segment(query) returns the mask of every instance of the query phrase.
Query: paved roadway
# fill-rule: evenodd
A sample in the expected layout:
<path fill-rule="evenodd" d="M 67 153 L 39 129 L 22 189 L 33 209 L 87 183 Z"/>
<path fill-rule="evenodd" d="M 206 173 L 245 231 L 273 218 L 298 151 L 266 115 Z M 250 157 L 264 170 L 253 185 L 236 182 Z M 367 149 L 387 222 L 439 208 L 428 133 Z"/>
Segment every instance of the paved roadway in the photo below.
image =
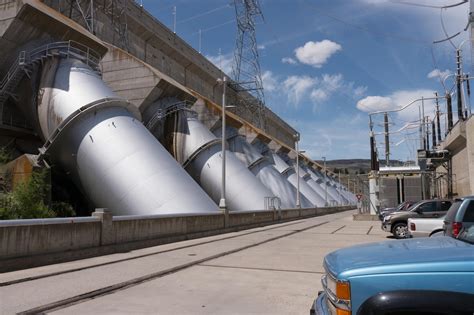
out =
<path fill-rule="evenodd" d="M 55 314 L 301 314 L 308 314 L 313 299 L 321 289 L 320 278 L 323 273 L 322 260 L 326 254 L 339 248 L 356 244 L 388 240 L 388 234 L 380 230 L 380 222 L 352 221 L 353 210 L 341 213 L 306 219 L 216 236 L 164 245 L 112 255 L 0 274 L 0 314 L 51 312 Z"/>

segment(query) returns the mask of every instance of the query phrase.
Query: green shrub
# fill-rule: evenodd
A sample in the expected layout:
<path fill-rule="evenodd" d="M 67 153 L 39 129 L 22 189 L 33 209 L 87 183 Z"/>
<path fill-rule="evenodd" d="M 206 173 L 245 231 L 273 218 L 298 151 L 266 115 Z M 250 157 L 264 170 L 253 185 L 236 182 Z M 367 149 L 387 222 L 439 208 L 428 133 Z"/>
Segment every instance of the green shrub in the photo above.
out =
<path fill-rule="evenodd" d="M 18 184 L 13 191 L 7 195 L 10 200 L 10 206 L 3 211 L 4 216 L 8 216 L 12 219 L 48 218 L 55 217 L 55 213 L 47 207 L 44 201 L 49 187 L 46 183 L 47 170 L 43 170 L 33 173 L 31 177 L 23 182 Z"/>
<path fill-rule="evenodd" d="M 53 202 L 51 205 L 51 209 L 55 214 L 56 217 L 71 217 L 76 216 L 76 213 L 73 207 L 69 204 L 65 202 Z"/>
<path fill-rule="evenodd" d="M 0 194 L 0 220 L 19 219 L 47 218 L 58 217 L 69 217 L 77 215 L 70 204 L 63 202 L 53 202 L 50 208 L 46 205 L 45 201 L 50 188 L 47 178 L 49 174 L 47 169 L 33 172 L 32 176 L 23 182 L 18 184 L 12 193 Z"/>
<path fill-rule="evenodd" d="M 10 152 L 4 147 L 0 147 L 0 165 L 2 165 L 8 163 L 12 158 Z"/>

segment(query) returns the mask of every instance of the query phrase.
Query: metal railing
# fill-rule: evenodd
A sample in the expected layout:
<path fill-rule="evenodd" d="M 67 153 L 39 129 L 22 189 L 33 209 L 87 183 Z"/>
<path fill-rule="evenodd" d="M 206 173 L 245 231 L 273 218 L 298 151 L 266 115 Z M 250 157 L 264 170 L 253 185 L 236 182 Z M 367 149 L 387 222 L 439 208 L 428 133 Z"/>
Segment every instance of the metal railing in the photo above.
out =
<path fill-rule="evenodd" d="M 69 40 L 71 41 L 66 41 L 50 43 L 39 47 L 31 51 L 21 51 L 19 55 L 10 68 L 5 76 L 0 82 L 0 124 L 6 123 L 3 120 L 3 106 L 7 99 L 11 96 L 26 73 L 27 75 L 32 69 L 28 67 L 35 63 L 51 57 L 70 58 L 74 58 L 82 61 L 92 68 L 97 74 L 101 73 L 99 64 L 101 57 L 96 51 L 80 43 Z"/>
<path fill-rule="evenodd" d="M 186 110 L 192 113 L 196 114 L 195 112 L 190 110 L 189 108 L 194 104 L 188 101 L 182 101 L 170 105 L 165 108 L 159 108 L 152 117 L 146 125 L 146 129 L 152 130 L 158 122 L 169 115 L 170 115 L 182 110 Z"/>
<path fill-rule="evenodd" d="M 82 61 L 100 74 L 100 68 L 99 64 L 101 57 L 96 51 L 80 43 L 70 40 L 71 41 L 56 42 L 45 45 L 28 52 L 26 51 L 21 51 L 18 57 L 10 68 L 6 75 L 0 83 L 0 93 L 6 93 L 5 88 L 12 79 L 22 70 L 27 66 L 36 61 L 41 60 L 41 58 L 46 57 L 61 56 L 67 58 L 73 57 Z"/>
<path fill-rule="evenodd" d="M 281 209 L 281 201 L 279 197 L 273 196 L 269 196 L 271 197 L 265 197 L 264 204 L 264 209 L 267 210 L 274 210 Z"/>

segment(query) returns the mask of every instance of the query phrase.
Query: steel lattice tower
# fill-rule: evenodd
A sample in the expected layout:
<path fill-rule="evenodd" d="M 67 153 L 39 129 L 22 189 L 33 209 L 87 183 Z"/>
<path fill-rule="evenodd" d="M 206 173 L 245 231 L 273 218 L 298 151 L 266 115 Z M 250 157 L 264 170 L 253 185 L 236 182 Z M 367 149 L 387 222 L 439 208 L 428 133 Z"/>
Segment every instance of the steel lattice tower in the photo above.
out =
<path fill-rule="evenodd" d="M 265 131 L 265 102 L 262 78 L 259 60 L 259 56 L 256 38 L 255 21 L 260 18 L 263 22 L 263 15 L 258 0 L 234 0 L 238 31 L 234 55 L 233 78 L 237 85 L 236 89 L 239 93 L 241 97 L 239 107 L 245 107 L 238 109 L 248 111 L 254 119 L 253 123 Z"/>
<path fill-rule="evenodd" d="M 78 22 L 87 28 L 91 33 L 95 34 L 97 14 L 100 11 L 110 18 L 115 30 L 114 37 L 117 33 L 118 37 L 116 41 L 114 38 L 114 44 L 128 51 L 129 49 L 128 31 L 126 10 L 131 0 L 56 0 L 50 1 L 52 5 L 57 1 L 57 10 L 61 13 Z"/>

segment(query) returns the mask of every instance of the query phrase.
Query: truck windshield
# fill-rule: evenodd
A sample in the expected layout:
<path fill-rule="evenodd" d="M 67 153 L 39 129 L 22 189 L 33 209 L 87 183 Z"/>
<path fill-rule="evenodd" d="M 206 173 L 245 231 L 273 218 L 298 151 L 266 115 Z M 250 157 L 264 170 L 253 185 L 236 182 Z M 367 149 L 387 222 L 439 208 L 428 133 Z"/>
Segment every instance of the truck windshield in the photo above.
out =
<path fill-rule="evenodd" d="M 398 206 L 395 211 L 397 212 L 400 211 L 404 210 L 406 206 L 407 202 L 404 202 L 399 205 Z"/>
<path fill-rule="evenodd" d="M 411 206 L 406 210 L 409 211 L 410 211 L 414 209 L 424 202 L 425 201 L 420 201 L 416 203 Z"/>
<path fill-rule="evenodd" d="M 458 237 L 458 239 L 469 243 L 472 244 L 474 244 L 474 225 L 473 225 L 461 231 L 461 232 Z"/>

